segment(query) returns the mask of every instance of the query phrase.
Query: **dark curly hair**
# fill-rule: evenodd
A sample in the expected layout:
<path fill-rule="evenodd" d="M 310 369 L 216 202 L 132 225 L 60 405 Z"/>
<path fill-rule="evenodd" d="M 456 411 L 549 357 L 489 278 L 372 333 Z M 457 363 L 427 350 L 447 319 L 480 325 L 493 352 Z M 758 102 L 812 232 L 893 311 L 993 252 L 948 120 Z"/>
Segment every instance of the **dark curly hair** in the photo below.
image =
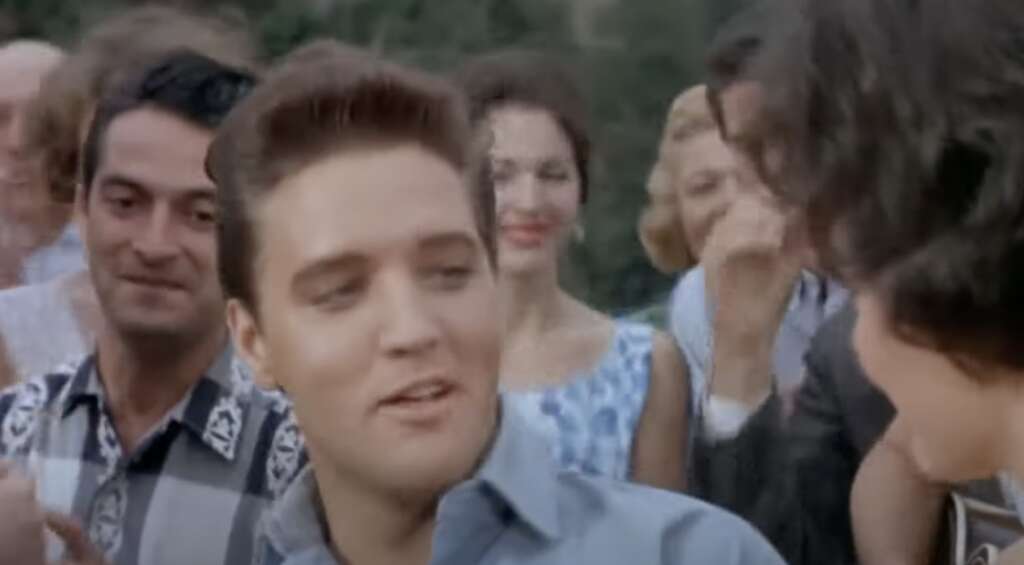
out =
<path fill-rule="evenodd" d="M 788 2 L 775 0 L 753 0 L 745 4 L 716 30 L 705 57 L 706 77 L 706 96 L 714 118 L 723 137 L 728 137 L 723 108 L 722 95 L 729 88 L 752 77 L 752 67 L 768 41 L 787 17 Z"/>
<path fill-rule="evenodd" d="M 952 359 L 976 366 L 999 366 L 1024 369 L 1024 180 L 1024 3 L 1019 0 L 797 0 L 801 15 L 779 30 L 758 61 L 757 76 L 765 90 L 754 152 L 769 183 L 783 198 L 804 208 L 817 246 L 856 286 L 874 292 L 886 305 L 892 327 L 907 339 L 948 353 Z"/>

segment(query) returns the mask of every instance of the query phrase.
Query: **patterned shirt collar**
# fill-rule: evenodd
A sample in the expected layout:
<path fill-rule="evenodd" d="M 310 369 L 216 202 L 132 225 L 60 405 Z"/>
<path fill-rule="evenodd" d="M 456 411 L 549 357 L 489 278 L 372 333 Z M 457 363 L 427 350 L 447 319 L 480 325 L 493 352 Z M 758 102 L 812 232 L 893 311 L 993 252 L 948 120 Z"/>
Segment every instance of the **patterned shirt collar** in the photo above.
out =
<path fill-rule="evenodd" d="M 253 384 L 244 367 L 234 354 L 232 346 L 227 345 L 211 366 L 189 392 L 184 400 L 170 413 L 170 420 L 180 423 L 205 445 L 229 462 L 234 460 L 240 438 L 248 412 Z M 62 397 L 58 401 L 61 415 L 65 418 L 83 403 L 94 403 L 99 406 L 103 405 L 105 395 L 99 375 L 95 353 L 83 360 L 75 369 Z"/>
<path fill-rule="evenodd" d="M 559 472 L 544 441 L 531 433 L 523 418 L 510 402 L 501 398 L 501 421 L 497 435 L 485 460 L 473 478 L 455 487 L 442 498 L 439 508 L 444 509 L 449 499 L 455 500 L 454 494 L 472 491 L 485 494 L 478 498 L 467 498 L 481 505 L 493 495 L 497 496 L 500 507 L 548 541 L 556 541 L 561 535 L 556 477 Z M 275 555 L 271 562 L 331 563 L 329 546 L 326 519 L 312 467 L 308 465 L 275 505 L 263 524 L 264 546 L 262 550 Z"/>

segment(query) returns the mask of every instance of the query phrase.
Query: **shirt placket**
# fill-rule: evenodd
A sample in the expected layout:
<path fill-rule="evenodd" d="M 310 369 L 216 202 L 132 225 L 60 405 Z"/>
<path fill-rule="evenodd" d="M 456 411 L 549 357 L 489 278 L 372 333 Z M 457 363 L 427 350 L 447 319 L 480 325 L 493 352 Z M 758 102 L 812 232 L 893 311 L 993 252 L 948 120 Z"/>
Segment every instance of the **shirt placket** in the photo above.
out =
<path fill-rule="evenodd" d="M 87 515 L 89 536 L 94 545 L 103 553 L 107 560 L 114 561 L 123 543 L 124 521 L 128 504 L 128 494 L 127 467 L 120 443 L 105 409 L 100 411 L 97 439 L 105 471 L 98 477 L 98 484 Z"/>

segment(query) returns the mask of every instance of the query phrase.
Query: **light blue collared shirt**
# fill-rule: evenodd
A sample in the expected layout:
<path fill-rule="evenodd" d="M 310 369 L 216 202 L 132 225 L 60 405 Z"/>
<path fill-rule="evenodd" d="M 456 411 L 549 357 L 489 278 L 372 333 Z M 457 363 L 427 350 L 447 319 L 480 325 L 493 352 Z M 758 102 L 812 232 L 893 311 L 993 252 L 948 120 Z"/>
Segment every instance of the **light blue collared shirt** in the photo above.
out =
<path fill-rule="evenodd" d="M 458 485 L 442 497 L 438 510 L 430 565 L 579 565 L 783 565 L 782 559 L 752 527 L 735 516 L 689 497 L 638 485 L 561 470 L 552 460 L 548 445 L 529 430 L 521 414 L 503 400 L 500 430 L 488 457 L 473 478 Z M 308 467 L 267 515 L 260 538 L 259 565 L 341 565 L 330 551 L 322 508 L 312 470 Z"/>

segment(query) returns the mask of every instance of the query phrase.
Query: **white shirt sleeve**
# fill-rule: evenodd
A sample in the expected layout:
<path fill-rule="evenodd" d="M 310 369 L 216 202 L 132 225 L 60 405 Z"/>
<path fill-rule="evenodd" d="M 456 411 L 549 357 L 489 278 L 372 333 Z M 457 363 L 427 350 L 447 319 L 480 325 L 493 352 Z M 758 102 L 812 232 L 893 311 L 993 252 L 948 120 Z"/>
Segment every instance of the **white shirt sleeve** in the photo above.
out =
<path fill-rule="evenodd" d="M 716 395 L 708 395 L 703 400 L 703 407 L 701 411 L 700 428 L 701 437 L 716 442 L 732 440 L 738 435 L 751 416 L 765 404 L 771 395 L 767 393 L 754 407 L 750 407 L 740 402 L 724 397 Z"/>

